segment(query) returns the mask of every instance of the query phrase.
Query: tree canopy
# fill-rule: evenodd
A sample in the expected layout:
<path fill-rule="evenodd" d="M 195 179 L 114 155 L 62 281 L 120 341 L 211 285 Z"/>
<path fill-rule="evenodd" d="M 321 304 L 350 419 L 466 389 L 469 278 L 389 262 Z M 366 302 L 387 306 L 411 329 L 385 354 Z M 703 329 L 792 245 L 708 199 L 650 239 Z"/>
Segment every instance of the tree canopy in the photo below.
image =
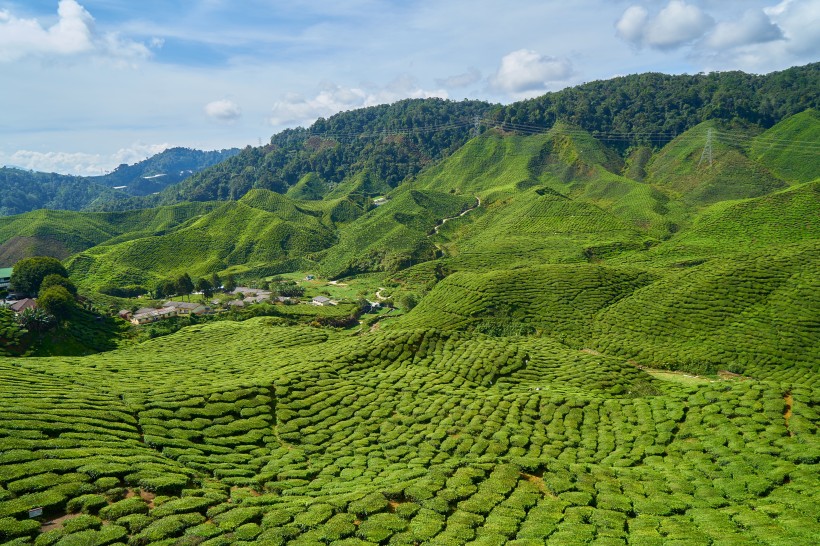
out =
<path fill-rule="evenodd" d="M 76 306 L 76 301 L 70 292 L 64 287 L 60 285 L 53 285 L 41 291 L 40 295 L 37 301 L 38 308 L 42 309 L 53 316 L 58 319 L 64 319 L 69 317 L 72 311 Z"/>
<path fill-rule="evenodd" d="M 46 277 L 53 274 L 67 278 L 68 274 L 65 268 L 61 262 L 55 258 L 43 256 L 35 256 L 37 257 L 26 258 L 16 263 L 14 267 L 10 282 L 12 289 L 16 292 L 29 297 L 33 297 L 39 292 L 41 284 Z"/>

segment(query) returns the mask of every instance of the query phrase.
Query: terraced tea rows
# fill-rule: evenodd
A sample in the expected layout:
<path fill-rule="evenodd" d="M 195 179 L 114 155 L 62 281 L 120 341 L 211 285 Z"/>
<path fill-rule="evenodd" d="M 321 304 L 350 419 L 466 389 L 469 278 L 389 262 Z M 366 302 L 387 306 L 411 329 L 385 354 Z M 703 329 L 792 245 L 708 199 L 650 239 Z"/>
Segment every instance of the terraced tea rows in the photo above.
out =
<path fill-rule="evenodd" d="M 275 326 L 269 318 L 239 323 L 222 322 L 193 327 L 137 347 L 80 359 L 0 360 L 0 462 L 0 533 L 8 544 L 414 544 L 504 544 L 808 544 L 820 531 L 816 498 L 820 449 L 816 439 L 820 394 L 806 376 L 711 382 L 696 387 L 659 381 L 623 361 L 575 350 L 547 339 L 484 337 L 430 330 L 395 331 L 354 338 L 334 337 L 318 329 Z M 35 506 L 43 506 L 47 520 L 68 514 L 60 528 L 44 531 L 26 515 Z"/>

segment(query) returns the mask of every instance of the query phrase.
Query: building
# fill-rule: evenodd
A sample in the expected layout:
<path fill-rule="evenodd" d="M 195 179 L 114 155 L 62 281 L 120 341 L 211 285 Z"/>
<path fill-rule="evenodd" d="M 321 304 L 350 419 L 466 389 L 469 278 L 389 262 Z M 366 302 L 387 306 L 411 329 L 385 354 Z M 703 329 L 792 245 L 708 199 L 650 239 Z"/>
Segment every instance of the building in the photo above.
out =
<path fill-rule="evenodd" d="M 32 309 L 36 308 L 36 300 L 29 298 L 23 298 L 11 304 L 9 308 L 16 313 L 20 313 L 27 309 Z"/>
<path fill-rule="evenodd" d="M 0 289 L 4 289 L 8 290 L 10 287 L 10 280 L 13 272 L 13 268 L 0 268 Z"/>
<path fill-rule="evenodd" d="M 133 315 L 130 320 L 134 324 L 140 325 L 158 321 L 167 318 L 177 316 L 177 311 L 173 308 L 163 308 L 159 309 L 143 308 Z"/>
<path fill-rule="evenodd" d="M 334 305 L 337 304 L 330 299 L 324 296 L 317 296 L 312 299 L 311 304 L 319 306 L 325 306 Z"/>
<path fill-rule="evenodd" d="M 164 304 L 162 308 L 171 308 L 175 309 L 178 315 L 187 315 L 191 314 L 196 315 L 201 315 L 210 311 L 210 308 L 200 303 L 168 301 Z"/>

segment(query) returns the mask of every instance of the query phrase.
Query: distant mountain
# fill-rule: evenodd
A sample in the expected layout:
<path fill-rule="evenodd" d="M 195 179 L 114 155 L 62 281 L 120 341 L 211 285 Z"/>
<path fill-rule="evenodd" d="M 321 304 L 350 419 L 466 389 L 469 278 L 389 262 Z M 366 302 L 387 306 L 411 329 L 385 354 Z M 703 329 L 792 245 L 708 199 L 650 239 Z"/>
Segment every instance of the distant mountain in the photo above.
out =
<path fill-rule="evenodd" d="M 175 184 L 206 168 L 210 167 L 238 154 L 241 150 L 237 148 L 211 151 L 203 151 L 179 147 L 166 149 L 162 152 L 133 165 L 121 164 L 113 172 L 94 179 L 98 183 L 117 188 L 132 196 L 141 196 L 148 195 L 161 191 L 170 185 Z"/>
<path fill-rule="evenodd" d="M 239 153 L 239 149 L 215 151 L 202 151 L 183 148 L 171 148 L 133 165 L 122 164 L 109 174 L 91 177 L 72 176 L 30 171 L 7 167 L 0 168 L 0 216 L 14 215 L 38 209 L 73 210 L 83 210 L 102 207 L 104 203 L 118 202 L 129 197 L 152 194 L 180 181 L 203 169 L 211 166 Z"/>

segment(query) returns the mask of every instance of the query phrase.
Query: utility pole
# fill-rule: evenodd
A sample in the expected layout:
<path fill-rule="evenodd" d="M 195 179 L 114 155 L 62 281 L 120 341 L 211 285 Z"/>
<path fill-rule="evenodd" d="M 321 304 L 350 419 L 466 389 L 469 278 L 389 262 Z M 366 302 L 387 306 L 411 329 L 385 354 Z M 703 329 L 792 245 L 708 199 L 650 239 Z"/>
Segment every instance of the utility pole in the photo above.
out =
<path fill-rule="evenodd" d="M 709 166 L 711 169 L 713 160 L 712 153 L 712 139 L 713 131 L 710 127 L 707 132 L 707 140 L 699 161 L 698 168 L 703 163 L 704 159 L 708 158 Z"/>

